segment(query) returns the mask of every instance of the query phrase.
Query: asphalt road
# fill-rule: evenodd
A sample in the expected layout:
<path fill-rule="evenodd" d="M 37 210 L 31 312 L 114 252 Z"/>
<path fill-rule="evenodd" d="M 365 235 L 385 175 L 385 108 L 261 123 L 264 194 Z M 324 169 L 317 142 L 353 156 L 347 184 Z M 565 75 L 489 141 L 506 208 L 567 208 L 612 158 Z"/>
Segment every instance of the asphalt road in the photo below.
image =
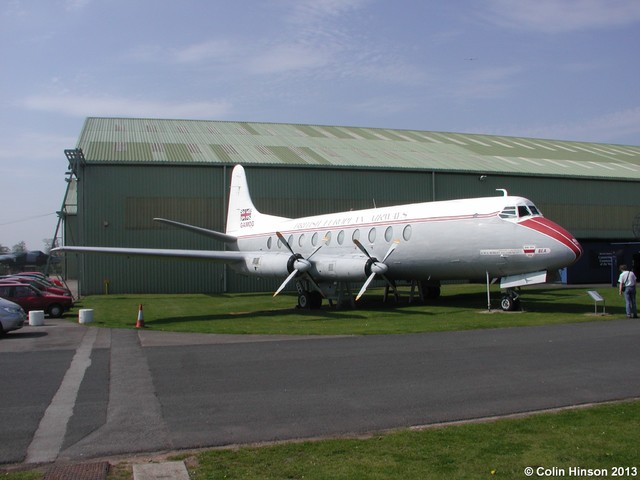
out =
<path fill-rule="evenodd" d="M 45 327 L 26 327 L 0 340 L 0 463 L 74 461 L 113 455 L 370 432 L 377 430 L 495 416 L 596 402 L 640 397 L 640 321 L 627 319 L 568 325 L 409 335 L 322 338 L 203 335 L 91 328 L 66 321 L 47 320 Z"/>

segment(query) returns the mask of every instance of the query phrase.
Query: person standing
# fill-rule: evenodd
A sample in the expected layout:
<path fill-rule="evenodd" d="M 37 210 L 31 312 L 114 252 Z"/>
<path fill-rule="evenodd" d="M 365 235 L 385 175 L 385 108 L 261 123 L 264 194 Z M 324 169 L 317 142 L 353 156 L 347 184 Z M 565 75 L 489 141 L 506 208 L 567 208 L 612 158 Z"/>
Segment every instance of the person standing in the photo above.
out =
<path fill-rule="evenodd" d="M 619 287 L 618 287 L 620 296 L 624 294 L 626 307 L 626 313 L 628 318 L 638 318 L 636 302 L 636 284 L 637 280 L 636 275 L 624 264 L 620 266 L 621 273 L 618 280 Z"/>

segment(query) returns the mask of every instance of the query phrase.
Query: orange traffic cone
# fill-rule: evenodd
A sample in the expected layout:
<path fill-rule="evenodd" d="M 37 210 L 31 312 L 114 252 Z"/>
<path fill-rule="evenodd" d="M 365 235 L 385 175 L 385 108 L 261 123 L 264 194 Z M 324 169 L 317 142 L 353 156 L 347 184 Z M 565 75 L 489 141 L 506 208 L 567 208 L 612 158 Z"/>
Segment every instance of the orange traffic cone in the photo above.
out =
<path fill-rule="evenodd" d="M 139 308 L 136 326 L 136 328 L 143 328 L 145 327 L 144 323 L 143 306 L 142 304 L 139 304 Z"/>

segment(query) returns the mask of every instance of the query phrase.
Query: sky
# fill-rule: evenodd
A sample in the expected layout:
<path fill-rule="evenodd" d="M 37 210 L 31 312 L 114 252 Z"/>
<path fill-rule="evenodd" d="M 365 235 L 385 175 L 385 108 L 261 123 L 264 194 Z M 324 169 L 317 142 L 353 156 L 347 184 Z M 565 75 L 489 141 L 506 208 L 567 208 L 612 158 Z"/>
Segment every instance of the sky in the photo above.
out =
<path fill-rule="evenodd" d="M 29 249 L 44 249 L 44 240 L 53 237 L 66 186 L 64 149 L 75 148 L 86 117 L 131 117 L 316 124 L 518 136 L 635 145 L 640 145 L 640 0 L 232 0 L 2 0 L 0 10 L 0 244 L 10 248 L 23 240 Z"/>

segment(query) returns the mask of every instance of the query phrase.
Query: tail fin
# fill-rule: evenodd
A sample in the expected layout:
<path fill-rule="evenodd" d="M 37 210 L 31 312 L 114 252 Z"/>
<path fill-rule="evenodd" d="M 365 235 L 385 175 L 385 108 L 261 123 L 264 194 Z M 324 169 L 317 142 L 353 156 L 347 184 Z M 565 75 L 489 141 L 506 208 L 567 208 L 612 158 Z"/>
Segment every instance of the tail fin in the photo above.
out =
<path fill-rule="evenodd" d="M 275 224 L 288 219 L 287 218 L 261 214 L 255 207 L 251 199 L 244 169 L 241 165 L 236 165 L 232 172 L 229 199 L 227 216 L 226 233 L 232 235 L 237 235 L 241 233 L 271 231 L 277 230 Z"/>

